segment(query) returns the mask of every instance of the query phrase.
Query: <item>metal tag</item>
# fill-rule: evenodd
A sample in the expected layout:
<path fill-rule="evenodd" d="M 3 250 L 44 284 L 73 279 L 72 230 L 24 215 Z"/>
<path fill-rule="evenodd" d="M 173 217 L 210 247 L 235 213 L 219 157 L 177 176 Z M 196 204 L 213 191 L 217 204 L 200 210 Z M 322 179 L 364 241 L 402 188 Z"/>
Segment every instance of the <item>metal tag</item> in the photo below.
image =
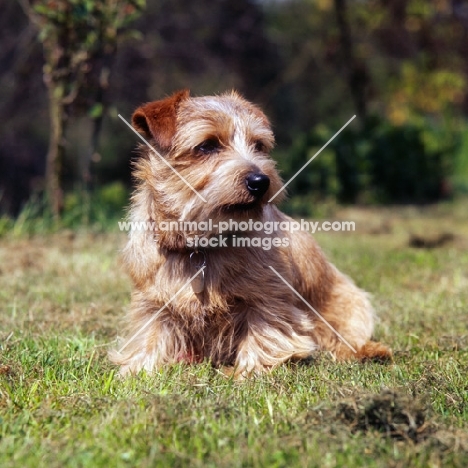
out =
<path fill-rule="evenodd" d="M 198 272 L 197 276 L 194 277 L 191 282 L 192 289 L 195 294 L 199 294 L 204 291 L 205 283 L 205 278 L 206 258 L 204 252 L 195 251 L 190 254 L 190 261 L 192 273 L 195 274 Z"/>
<path fill-rule="evenodd" d="M 193 292 L 197 294 L 202 293 L 204 289 L 205 277 L 205 273 L 203 269 L 192 281 L 191 283 Z"/>

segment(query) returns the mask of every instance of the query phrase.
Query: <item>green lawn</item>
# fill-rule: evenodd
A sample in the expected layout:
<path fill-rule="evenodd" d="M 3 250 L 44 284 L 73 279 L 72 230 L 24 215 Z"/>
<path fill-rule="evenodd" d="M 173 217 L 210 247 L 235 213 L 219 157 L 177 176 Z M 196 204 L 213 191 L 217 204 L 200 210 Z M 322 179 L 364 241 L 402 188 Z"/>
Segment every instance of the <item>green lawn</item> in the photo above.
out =
<path fill-rule="evenodd" d="M 0 467 L 182 467 L 357 467 L 425 467 L 468 466 L 468 221 L 464 213 L 466 204 L 422 210 L 341 210 L 335 216 L 357 222 L 357 233 L 321 233 L 316 236 L 331 259 L 361 286 L 371 291 L 380 320 L 375 337 L 393 347 L 396 356 L 392 365 L 336 363 L 326 353 L 315 356 L 307 363 L 284 365 L 270 374 L 241 382 L 228 380 L 207 364 L 193 366 L 177 365 L 152 375 L 119 380 L 105 354 L 120 328 L 119 321 L 129 304 L 130 286 L 118 263 L 118 252 L 125 241 L 124 235 L 63 232 L 33 238 L 6 236 L 0 240 Z M 416 235 L 433 239 L 446 232 L 455 236 L 433 249 L 409 248 L 409 238 Z"/>

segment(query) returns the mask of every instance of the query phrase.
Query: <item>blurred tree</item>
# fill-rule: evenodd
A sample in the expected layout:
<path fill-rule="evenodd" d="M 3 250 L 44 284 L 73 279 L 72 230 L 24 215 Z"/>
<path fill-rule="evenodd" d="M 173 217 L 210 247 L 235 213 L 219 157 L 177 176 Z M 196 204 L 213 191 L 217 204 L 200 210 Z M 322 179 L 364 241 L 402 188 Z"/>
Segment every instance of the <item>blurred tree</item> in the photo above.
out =
<path fill-rule="evenodd" d="M 90 115 L 94 120 L 94 127 L 90 149 L 91 155 L 95 151 L 104 111 L 104 91 L 107 87 L 111 61 L 115 54 L 120 31 L 138 16 L 144 5 L 144 0 L 104 0 L 100 1 L 82 0 L 37 0 L 30 3 L 26 0 L 20 0 L 25 12 L 38 29 L 38 37 L 42 43 L 45 61 L 43 76 L 48 92 L 50 124 L 50 135 L 46 166 L 46 191 L 49 204 L 55 216 L 59 216 L 63 203 L 62 175 L 64 156 L 64 137 L 70 112 L 74 109 Z M 82 170 L 82 177 L 85 184 L 89 181 L 89 159 Z M 95 95 L 90 100 L 82 99 L 89 92 Z"/>
<path fill-rule="evenodd" d="M 339 30 L 341 49 L 342 63 L 344 64 L 345 74 L 354 103 L 356 112 L 362 123 L 365 121 L 367 114 L 367 89 L 369 82 L 369 76 L 365 62 L 362 60 L 358 61 L 355 54 L 354 45 L 349 19 L 348 5 L 346 0 L 334 0 L 336 18 Z"/>

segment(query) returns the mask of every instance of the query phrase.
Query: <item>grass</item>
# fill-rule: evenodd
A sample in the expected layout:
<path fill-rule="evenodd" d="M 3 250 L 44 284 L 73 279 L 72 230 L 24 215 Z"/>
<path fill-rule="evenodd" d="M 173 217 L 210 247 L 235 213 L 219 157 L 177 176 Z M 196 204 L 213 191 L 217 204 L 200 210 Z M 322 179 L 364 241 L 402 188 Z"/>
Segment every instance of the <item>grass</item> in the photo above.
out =
<path fill-rule="evenodd" d="M 315 355 L 307 363 L 285 365 L 266 375 L 242 382 L 226 379 L 208 364 L 194 366 L 176 365 L 155 374 L 120 380 L 105 355 L 129 302 L 130 284 L 118 265 L 118 251 L 125 241 L 124 235 L 63 231 L 41 236 L 7 235 L 0 242 L 0 467 L 155 467 L 358 467 L 417 467 L 468 466 L 468 225 L 462 205 L 447 205 L 425 210 L 408 209 L 338 210 L 335 217 L 356 221 L 357 233 L 320 233 L 317 238 L 331 259 L 362 286 L 372 292 L 380 320 L 375 336 L 393 347 L 396 361 L 391 365 L 336 363 L 326 353 Z M 454 237 L 434 249 L 416 249 L 408 246 L 411 235 L 434 237 L 449 231 Z"/>

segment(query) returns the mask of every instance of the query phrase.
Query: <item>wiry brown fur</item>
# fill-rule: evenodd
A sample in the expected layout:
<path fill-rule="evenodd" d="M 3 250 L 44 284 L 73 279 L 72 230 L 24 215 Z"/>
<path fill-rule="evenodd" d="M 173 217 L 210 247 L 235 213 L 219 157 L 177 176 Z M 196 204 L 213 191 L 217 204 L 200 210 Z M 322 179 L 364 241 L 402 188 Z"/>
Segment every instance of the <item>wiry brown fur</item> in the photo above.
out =
<path fill-rule="evenodd" d="M 208 237 L 217 235 L 217 231 L 203 233 L 160 231 L 156 237 L 154 231 L 132 231 L 122 257 L 134 284 L 126 339 L 138 335 L 121 350 L 110 353 L 112 361 L 120 365 L 121 375 L 145 369 L 149 371 L 178 361 L 197 362 L 207 358 L 217 365 L 233 366 L 237 375 L 270 369 L 287 360 L 305 358 L 318 349 L 328 350 L 341 359 L 349 358 L 386 360 L 392 356 L 390 350 L 383 345 L 369 341 L 373 332 L 374 314 L 366 294 L 328 262 L 311 235 L 305 232 L 275 232 L 272 236 L 287 238 L 290 247 L 273 247 L 268 250 L 257 247 L 206 248 L 204 252 L 206 263 L 204 292 L 198 294 L 184 285 L 195 272 L 189 258 L 192 251 L 186 247 L 187 237 L 198 233 Z M 267 119 L 261 110 L 234 93 L 213 97 L 190 98 L 188 91 L 181 91 L 166 99 L 143 105 L 134 114 L 132 123 L 155 147 L 172 167 L 204 198 L 206 203 L 152 151 L 142 146 L 142 156 L 136 161 L 134 174 L 139 186 L 133 194 L 130 221 L 203 221 L 211 218 L 216 222 L 228 220 L 292 221 L 267 200 L 281 188 L 281 181 L 268 154 L 274 143 L 273 135 Z M 259 201 L 246 190 L 245 177 L 252 173 L 267 174 L 271 185 Z M 355 353 L 292 292 L 272 270 L 271 265 L 357 352 Z M 219 142 L 219 151 L 206 155 L 198 146 L 207 139 Z M 266 236 L 259 232 L 241 232 L 243 236 Z"/>

